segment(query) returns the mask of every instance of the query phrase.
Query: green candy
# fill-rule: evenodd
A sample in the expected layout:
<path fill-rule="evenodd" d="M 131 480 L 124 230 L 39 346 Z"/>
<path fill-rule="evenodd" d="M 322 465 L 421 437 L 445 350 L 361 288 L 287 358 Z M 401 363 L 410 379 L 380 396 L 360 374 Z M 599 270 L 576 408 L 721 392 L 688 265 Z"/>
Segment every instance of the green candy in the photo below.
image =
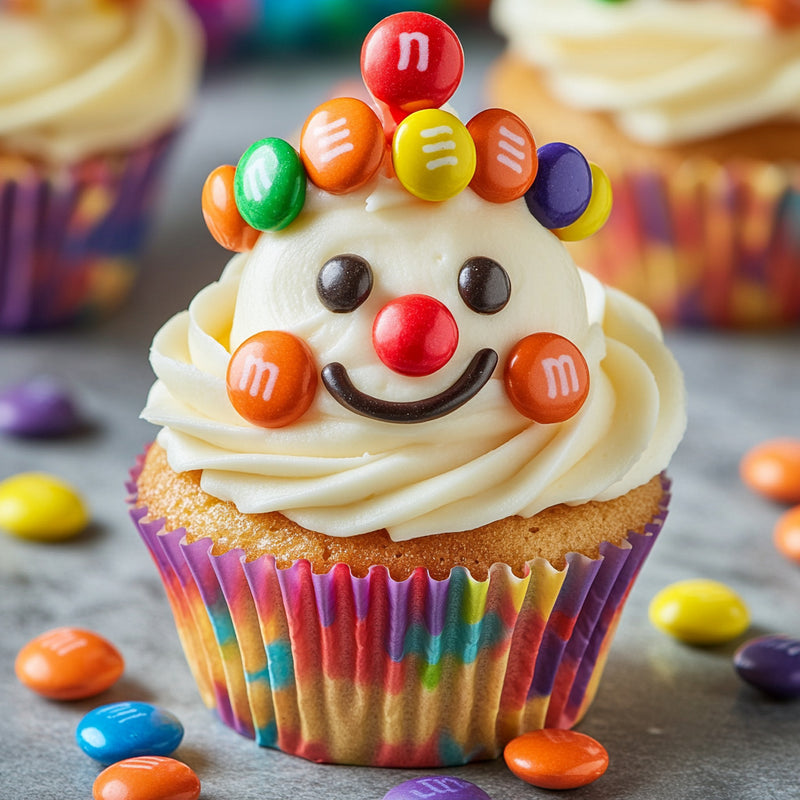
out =
<path fill-rule="evenodd" d="M 253 228 L 263 231 L 273 231 L 283 229 L 295 219 L 304 205 L 306 189 L 306 173 L 299 156 L 291 145 L 279 138 L 267 138 L 256 142 L 247 149 L 239 161 L 234 178 L 234 194 L 236 205 L 243 219 Z"/>

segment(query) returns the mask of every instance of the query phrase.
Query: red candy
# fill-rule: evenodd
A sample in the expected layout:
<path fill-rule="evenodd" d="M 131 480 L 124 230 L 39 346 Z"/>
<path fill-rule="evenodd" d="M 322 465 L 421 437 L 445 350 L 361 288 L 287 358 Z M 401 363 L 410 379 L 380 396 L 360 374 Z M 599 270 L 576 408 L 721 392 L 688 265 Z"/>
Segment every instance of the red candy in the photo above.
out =
<path fill-rule="evenodd" d="M 309 116 L 302 130 L 300 142 L 300 155 L 309 178 L 317 186 L 333 194 L 340 194 L 356 189 L 371 179 L 382 163 L 386 149 L 385 139 L 381 122 L 376 114 L 366 103 L 354 98 L 343 97 L 331 100 L 321 105 Z"/>
<path fill-rule="evenodd" d="M 201 199 L 203 216 L 209 231 L 219 244 L 229 250 L 243 252 L 251 250 L 261 233 L 248 225 L 242 218 L 235 203 L 233 186 L 236 167 L 229 165 L 223 165 L 212 171 L 206 180 L 203 187 Z"/>
<path fill-rule="evenodd" d="M 19 651 L 15 663 L 15 671 L 18 678 L 24 685 L 41 695 L 52 699 L 63 700 L 83 699 L 94 696 L 108 689 L 120 676 L 124 669 L 124 660 L 115 647 L 104 638 L 88 630 L 70 627 L 61 627 L 42 634 L 32 640 Z"/>
<path fill-rule="evenodd" d="M 470 186 L 478 195 L 489 202 L 500 203 L 508 202 L 523 196 L 533 182 L 538 168 L 538 160 L 534 138 L 525 123 L 512 113 L 501 109 L 493 108 L 482 111 L 470 120 L 466 126 L 475 143 L 477 164 Z"/>
<path fill-rule="evenodd" d="M 109 766 L 99 774 L 93 785 L 93 800 L 197 800 L 201 790 L 201 784 L 195 772 L 185 764 L 172 758 L 156 756 L 142 756 L 123 760 Z"/>
<path fill-rule="evenodd" d="M 795 506 L 783 514 L 778 520 L 774 529 L 773 540 L 778 551 L 788 559 L 800 564 L 800 506 Z"/>
<path fill-rule="evenodd" d="M 455 32 L 439 18 L 420 12 L 401 12 L 385 18 L 374 27 L 364 40 L 361 56 L 361 69 L 364 82 L 372 95 L 387 106 L 396 123 L 413 111 L 428 108 L 438 108 L 453 95 L 462 77 L 464 64 L 463 50 Z"/>
<path fill-rule="evenodd" d="M 744 483 L 757 492 L 779 502 L 800 503 L 800 440 L 792 438 L 782 438 L 768 441 L 751 449 L 743 458 L 740 464 L 740 474 Z"/>
<path fill-rule="evenodd" d="M 572 417 L 580 410 L 589 393 L 589 373 L 587 364 L 580 350 L 569 340 L 555 333 L 542 332 L 530 335 L 519 341 L 512 350 L 505 367 L 504 380 L 507 393 L 512 403 L 521 414 L 540 423 L 562 422 Z"/>
<path fill-rule="evenodd" d="M 286 426 L 298 419 L 310 406 L 317 388 L 317 376 L 313 355 L 305 342 L 290 333 L 279 331 L 265 331 L 253 335 L 239 346 L 230 360 L 227 373 L 227 389 L 229 398 L 236 411 L 244 418 L 255 425 L 270 428 Z"/>
<path fill-rule="evenodd" d="M 510 770 L 520 779 L 540 788 L 551 789 L 572 789 L 589 784 L 604 774 L 608 765 L 608 754 L 604 747 L 594 739 L 577 731 L 556 729 L 544 729 L 527 733 L 515 738 L 505 747 L 504 758 Z"/>

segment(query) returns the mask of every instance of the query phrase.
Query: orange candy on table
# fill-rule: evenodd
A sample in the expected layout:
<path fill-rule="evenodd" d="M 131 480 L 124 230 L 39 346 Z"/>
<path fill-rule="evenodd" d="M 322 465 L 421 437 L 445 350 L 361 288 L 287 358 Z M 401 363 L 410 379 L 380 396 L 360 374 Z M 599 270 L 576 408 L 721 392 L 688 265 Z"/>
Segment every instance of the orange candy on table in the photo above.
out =
<path fill-rule="evenodd" d="M 382 124 L 375 112 L 365 103 L 355 98 L 341 97 L 326 102 L 315 109 L 303 125 L 300 141 L 300 155 L 309 178 L 317 186 L 333 194 L 341 194 L 358 188 L 370 180 L 380 167 L 387 149 Z"/>
<path fill-rule="evenodd" d="M 124 660 L 115 647 L 104 638 L 88 630 L 70 627 L 62 627 L 44 633 L 32 640 L 19 651 L 15 663 L 15 671 L 18 678 L 24 685 L 41 695 L 55 700 L 72 700 L 92 697 L 108 689 L 121 675 L 124 669 Z"/>
<path fill-rule="evenodd" d="M 773 500 L 788 503 L 800 503 L 800 440 L 792 438 L 781 438 L 767 441 L 753 448 L 745 454 L 740 464 L 740 475 L 745 484 L 755 491 Z"/>
<path fill-rule="evenodd" d="M 763 11 L 770 16 L 779 27 L 791 27 L 800 25 L 800 4 L 795 0 L 747 0 L 748 4 Z"/>
<path fill-rule="evenodd" d="M 169 757 L 151 756 L 142 756 L 123 760 L 109 766 L 98 775 L 93 786 L 93 800 L 197 800 L 201 790 L 201 784 L 195 772 L 185 764 Z"/>
<path fill-rule="evenodd" d="M 256 425 L 269 428 L 282 427 L 296 421 L 310 406 L 317 388 L 317 374 L 313 356 L 306 343 L 292 334 L 282 331 L 264 331 L 251 336 L 238 347 L 230 360 L 227 373 L 228 396 L 235 409 L 243 418 Z"/>
<path fill-rule="evenodd" d="M 778 520 L 774 529 L 773 540 L 778 551 L 788 559 L 800 564 L 800 506 L 795 506 L 784 513 Z"/>
<path fill-rule="evenodd" d="M 201 201 L 204 219 L 209 231 L 217 242 L 226 249 L 238 252 L 246 252 L 253 248 L 261 232 L 246 223 L 240 214 L 235 201 L 233 184 L 236 168 L 230 165 L 224 165 L 217 168 L 210 173 L 203 186 Z"/>
<path fill-rule="evenodd" d="M 590 736 L 572 730 L 544 729 L 526 733 L 517 737 L 507 744 L 504 751 L 504 758 L 511 772 L 522 780 L 535 786 L 547 789 L 574 789 L 592 782 L 606 771 L 609 759 L 606 749 Z"/>

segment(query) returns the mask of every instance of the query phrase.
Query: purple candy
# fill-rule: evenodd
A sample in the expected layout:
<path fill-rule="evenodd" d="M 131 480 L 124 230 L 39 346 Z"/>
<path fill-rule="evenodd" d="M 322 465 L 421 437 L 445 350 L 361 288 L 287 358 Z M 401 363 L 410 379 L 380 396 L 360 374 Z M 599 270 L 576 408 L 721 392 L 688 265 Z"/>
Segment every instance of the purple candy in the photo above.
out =
<path fill-rule="evenodd" d="M 74 430 L 79 426 L 79 418 L 72 400 L 62 385 L 52 378 L 45 376 L 38 376 L 0 392 L 0 431 L 20 436 L 58 436 Z"/>
<path fill-rule="evenodd" d="M 426 798 L 436 800 L 490 800 L 489 795 L 473 783 L 451 776 L 429 776 L 408 780 L 394 787 L 388 791 L 382 800 L 422 800 Z"/>
<path fill-rule="evenodd" d="M 791 698 L 800 697 L 800 640 L 784 635 L 767 635 L 747 641 L 735 652 L 733 661 L 735 669 L 742 679 L 766 693 L 778 698 Z"/>
<path fill-rule="evenodd" d="M 581 152 L 572 146 L 561 142 L 553 142 L 542 146 L 537 151 L 539 164 L 536 177 L 532 185 L 524 196 L 530 213 L 545 227 L 549 229 L 566 227 L 576 221 L 587 208 L 592 194 L 592 183 L 591 170 L 588 162 Z"/>

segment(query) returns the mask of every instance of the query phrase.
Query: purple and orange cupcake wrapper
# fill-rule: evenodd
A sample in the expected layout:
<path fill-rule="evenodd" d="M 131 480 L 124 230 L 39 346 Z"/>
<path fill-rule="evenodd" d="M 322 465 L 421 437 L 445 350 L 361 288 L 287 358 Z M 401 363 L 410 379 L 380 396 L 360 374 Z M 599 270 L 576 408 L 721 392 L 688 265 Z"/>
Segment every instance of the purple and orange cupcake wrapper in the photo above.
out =
<path fill-rule="evenodd" d="M 602 543 L 597 560 L 570 552 L 565 569 L 558 571 L 542 558 L 531 561 L 524 577 L 516 577 L 507 565 L 493 564 L 485 581 L 474 580 L 466 569 L 455 567 L 446 580 L 433 580 L 422 567 L 404 581 L 392 580 L 385 567 L 373 566 L 365 577 L 355 577 L 346 564 L 337 564 L 326 574 L 314 574 L 306 559 L 280 569 L 270 555 L 247 561 L 240 549 L 213 556 L 210 539 L 187 543 L 184 528 L 166 532 L 163 520 L 147 520 L 147 508 L 135 507 L 140 462 L 131 474 L 131 515 L 161 574 L 184 650 L 204 702 L 230 727 L 262 744 L 315 761 L 401 767 L 435 767 L 497 757 L 506 742 L 522 732 L 543 727 L 571 727 L 583 716 L 593 698 L 616 625 L 631 586 L 664 523 L 669 499 L 669 481 L 662 476 L 664 494 L 661 509 L 642 534 L 630 533 L 623 547 Z"/>

